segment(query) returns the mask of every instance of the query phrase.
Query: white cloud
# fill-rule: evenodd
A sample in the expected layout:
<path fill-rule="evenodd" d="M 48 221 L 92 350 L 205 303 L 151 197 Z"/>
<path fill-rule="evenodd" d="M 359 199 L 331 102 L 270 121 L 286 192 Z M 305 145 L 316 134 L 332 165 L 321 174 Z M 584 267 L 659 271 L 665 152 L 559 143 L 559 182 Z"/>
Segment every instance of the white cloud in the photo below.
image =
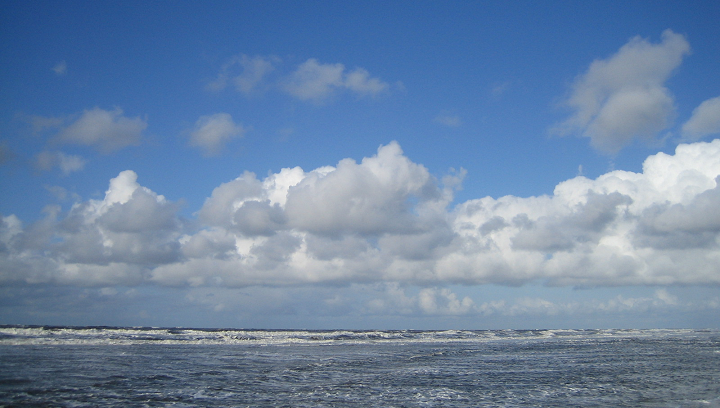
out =
<path fill-rule="evenodd" d="M 19 224 L 12 218 L 6 218 L 7 231 L 0 235 L 6 236 L 5 251 L 0 251 L 0 269 L 4 270 L 0 280 L 8 282 L 46 283 L 50 282 L 83 286 L 136 285 L 144 281 L 144 274 L 154 266 L 178 260 L 180 255 L 179 233 L 180 223 L 177 217 L 177 206 L 137 183 L 137 175 L 131 171 L 124 171 L 112 180 L 103 200 L 91 200 L 75 204 L 62 220 L 58 208 L 48 208 L 47 217 L 18 232 Z"/>
<path fill-rule="evenodd" d="M 298 67 L 284 82 L 283 88 L 291 95 L 301 100 L 319 102 L 323 101 L 339 90 L 347 89 L 361 96 L 375 96 L 387 90 L 390 86 L 377 78 L 371 78 L 366 69 L 358 68 L 346 74 L 344 64 L 323 64 L 314 59 L 309 59 Z"/>
<path fill-rule="evenodd" d="M 494 283 L 515 284 L 540 280 L 555 285 L 576 285 L 659 284 L 717 282 L 712 272 L 717 266 L 719 224 L 707 213 L 717 200 L 715 179 L 720 173 L 720 140 L 711 144 L 680 145 L 674 156 L 659 154 L 646 159 L 643 173 L 613 171 L 593 181 L 580 176 L 559 184 L 553 196 L 486 198 L 464 202 L 451 211 L 445 209 L 450 199 L 423 167 L 408 161 L 395 143 L 381 148 L 376 156 L 361 161 L 343 160 L 337 166 L 305 172 L 298 168 L 285 170 L 262 181 L 249 173 L 216 189 L 199 214 L 201 221 L 236 236 L 234 254 L 225 248 L 205 255 L 214 259 L 212 266 L 203 262 L 163 267 L 154 279 L 171 281 L 176 267 L 187 277 L 204 276 L 211 270 L 226 283 L 235 285 L 337 281 L 396 281 L 435 284 L 445 282 L 473 284 Z M 262 277 L 254 271 L 263 268 Z"/>
<path fill-rule="evenodd" d="M 686 139 L 696 140 L 709 135 L 720 133 L 720 97 L 715 97 L 702 102 L 692 113 L 691 117 L 682 127 L 682 134 Z"/>
<path fill-rule="evenodd" d="M 131 118 L 123 116 L 123 110 L 116 108 L 110 112 L 96 107 L 91 110 L 85 110 L 78 119 L 60 131 L 57 137 L 58 142 L 96 147 L 101 153 L 109 153 L 129 146 L 138 145 L 147 126 L 147 122 L 139 117 Z"/>
<path fill-rule="evenodd" d="M 362 96 L 368 95 L 371 96 L 377 95 L 385 91 L 389 88 L 389 85 L 377 78 L 371 78 L 368 71 L 362 68 L 356 68 L 355 70 L 346 74 L 345 79 L 344 86 L 350 90 Z"/>
<path fill-rule="evenodd" d="M 241 125 L 234 122 L 231 115 L 226 113 L 217 113 L 217 114 L 202 116 L 197 120 L 193 129 L 190 133 L 190 137 L 189 144 L 194 147 L 198 147 L 203 150 L 204 156 L 213 156 L 219 154 L 230 140 L 244 136 L 245 130 Z"/>
<path fill-rule="evenodd" d="M 343 64 L 320 64 L 316 59 L 310 59 L 300 65 L 296 71 L 292 74 L 285 85 L 286 91 L 301 100 L 322 100 L 329 96 L 334 90 L 343 86 L 343 72 L 345 68 Z"/>
<path fill-rule="evenodd" d="M 716 178 L 720 173 L 720 140 L 707 144 L 679 145 L 674 156 L 659 154 L 645 160 L 643 173 L 613 171 L 593 181 L 579 176 L 558 185 L 553 196 L 529 198 L 506 197 L 496 200 L 488 198 L 466 202 L 458 208 L 458 217 L 468 238 L 479 239 L 477 253 L 473 256 L 458 257 L 446 266 L 455 275 L 474 272 L 475 282 L 490 281 L 511 281 L 513 276 L 522 281 L 534 278 L 558 285 L 590 285 L 656 284 L 716 282 L 711 271 L 717 266 L 719 228 L 707 208 L 715 201 L 717 185 Z M 473 232 L 495 218 L 500 216 L 505 223 L 483 235 Z M 702 230 L 696 228 L 696 217 L 705 217 L 707 221 Z M 494 267 L 490 268 L 476 258 L 492 260 Z M 660 216 L 666 216 L 668 221 L 657 221 Z M 495 275 L 496 270 L 504 271 L 500 276 Z M 496 248 L 489 251 L 481 248 Z"/>
<path fill-rule="evenodd" d="M 273 65 L 276 60 L 272 58 L 266 58 L 257 56 L 251 59 L 246 56 L 243 56 L 239 64 L 243 67 L 243 72 L 234 78 L 233 82 L 237 89 L 242 92 L 248 94 L 257 88 L 262 82 L 268 73 L 269 73 L 274 69 Z"/>
<path fill-rule="evenodd" d="M 359 164 L 349 159 L 341 160 L 335 169 L 325 174 L 318 172 L 312 173 L 301 182 L 289 189 L 285 206 L 285 211 L 289 219 L 288 223 L 294 228 L 319 234 L 337 235 L 347 232 L 373 234 L 381 234 L 387 232 L 405 232 L 416 231 L 423 227 L 418 224 L 419 218 L 412 215 L 408 201 L 414 197 L 422 201 L 439 197 L 440 193 L 435 185 L 435 181 L 423 166 L 415 164 L 402 155 L 402 151 L 397 143 L 392 143 L 379 149 L 376 157 L 366 158 Z"/>
<path fill-rule="evenodd" d="M 30 282 L 65 282 L 108 286 L 102 282 L 152 282 L 162 285 L 245 287 L 258 285 L 279 287 L 321 283 L 338 285 L 392 283 L 425 287 L 417 296 L 408 296 L 415 310 L 438 314 L 491 313 L 501 305 L 472 303 L 442 290 L 444 285 L 520 284 L 539 283 L 553 286 L 684 285 L 714 285 L 720 283 L 720 217 L 715 209 L 720 207 L 720 140 L 679 145 L 673 155 L 661 153 L 648 157 L 641 173 L 614 170 L 593 180 L 581 176 L 559 183 L 551 196 L 485 198 L 468 200 L 451 208 L 452 190 L 462 176 L 446 177 L 444 186 L 423 167 L 406 157 L 396 142 L 380 147 L 375 155 L 360 160 L 345 159 L 334 165 L 306 171 L 296 166 L 260 179 L 250 172 L 217 187 L 198 212 L 196 229 L 190 229 L 178 218 L 176 205 L 137 183 L 137 174 L 127 170 L 111 180 L 104 199 L 76 203 L 66 215 L 57 208 L 49 207 L 45 219 L 24 227 L 7 216 L 0 261 L 2 279 Z M 367 304 L 369 309 L 396 304 L 384 297 Z M 408 308 L 404 300 L 394 307 Z M 671 297 L 657 295 L 671 304 Z"/>
<path fill-rule="evenodd" d="M 557 129 L 563 133 L 579 132 L 583 137 L 589 137 L 594 148 L 613 154 L 635 139 L 651 140 L 670 125 L 674 117 L 674 109 L 673 98 L 664 83 L 681 63 L 684 56 L 690 52 L 690 47 L 684 36 L 667 29 L 662 35 L 662 43 L 653 44 L 639 37 L 633 38 L 614 55 L 607 59 L 594 61 L 586 72 L 575 80 L 571 94 L 565 103 L 574 110 L 574 114 Z"/>
<path fill-rule="evenodd" d="M 0 231 L 0 242 L 4 245 L 10 245 L 10 242 L 13 237 L 23 232 L 22 223 L 18 217 L 14 215 L 9 216 L 1 216 L 1 222 L 2 220 Z"/>
<path fill-rule="evenodd" d="M 61 152 L 41 151 L 35 158 L 35 165 L 38 170 L 49 171 L 56 167 L 59 168 L 63 176 L 67 176 L 72 173 L 83 169 L 86 163 L 86 162 L 81 156 L 73 155 L 68 155 Z"/>

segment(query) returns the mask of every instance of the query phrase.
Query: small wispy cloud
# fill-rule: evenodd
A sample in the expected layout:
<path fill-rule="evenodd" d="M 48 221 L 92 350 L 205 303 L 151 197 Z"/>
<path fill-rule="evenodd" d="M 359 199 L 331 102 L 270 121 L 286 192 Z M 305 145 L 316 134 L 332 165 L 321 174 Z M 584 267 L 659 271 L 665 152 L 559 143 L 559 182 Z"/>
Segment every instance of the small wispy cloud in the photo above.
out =
<path fill-rule="evenodd" d="M 344 91 L 359 97 L 374 97 L 388 91 L 391 87 L 388 83 L 370 75 L 366 69 L 358 67 L 349 71 L 342 63 L 322 63 L 313 57 L 300 64 L 290 72 L 286 70 L 282 73 L 282 60 L 275 56 L 254 56 L 240 55 L 234 57 L 222 66 L 216 78 L 206 84 L 205 89 L 212 91 L 220 91 L 225 89 L 229 86 L 234 86 L 237 91 L 246 95 L 250 95 L 259 91 L 266 91 L 272 89 L 283 92 L 299 100 L 317 103 L 324 102 L 335 94 Z M 396 85 L 401 89 L 401 84 Z"/>
<path fill-rule="evenodd" d="M 262 90 L 266 86 L 266 78 L 274 70 L 280 59 L 273 56 L 257 56 L 251 57 L 243 54 L 233 58 L 221 67 L 221 69 L 217 77 L 206 85 L 206 89 L 212 91 L 219 91 L 223 90 L 228 86 L 234 86 L 238 92 L 248 95 Z"/>
<path fill-rule="evenodd" d="M 511 84 L 510 81 L 504 81 L 506 82 L 498 83 L 494 84 L 491 90 L 492 95 L 495 96 L 499 96 L 505 93 L 509 88 Z"/>
<path fill-rule="evenodd" d="M 74 155 L 70 155 L 60 152 L 42 151 L 35 156 L 34 166 L 39 170 L 49 171 L 56 167 L 59 168 L 63 176 L 67 176 L 72 173 L 82 170 L 87 162 L 80 156 Z"/>
<path fill-rule="evenodd" d="M 218 114 L 202 116 L 198 119 L 193 129 L 190 133 L 190 138 L 189 145 L 201 148 L 205 156 L 213 156 L 219 154 L 224 147 L 231 139 L 244 136 L 245 130 L 240 124 L 236 124 L 230 114 L 224 113 L 216 113 Z"/>
<path fill-rule="evenodd" d="M 61 61 L 56 64 L 52 69 L 52 71 L 54 71 L 56 75 L 61 76 L 65 75 L 67 72 L 67 66 L 66 61 Z"/>
<path fill-rule="evenodd" d="M 457 115 L 453 115 L 446 112 L 443 112 L 435 117 L 434 121 L 443 125 L 450 127 L 458 127 L 462 125 L 462 119 Z"/>
<path fill-rule="evenodd" d="M 299 65 L 297 70 L 284 80 L 283 89 L 292 96 L 304 101 L 322 102 L 337 91 L 342 90 L 348 90 L 359 96 L 375 96 L 389 89 L 389 85 L 377 78 L 371 77 L 368 71 L 362 68 L 357 68 L 353 71 L 347 72 L 344 65 L 339 63 L 333 64 L 321 63 L 312 58 Z"/>

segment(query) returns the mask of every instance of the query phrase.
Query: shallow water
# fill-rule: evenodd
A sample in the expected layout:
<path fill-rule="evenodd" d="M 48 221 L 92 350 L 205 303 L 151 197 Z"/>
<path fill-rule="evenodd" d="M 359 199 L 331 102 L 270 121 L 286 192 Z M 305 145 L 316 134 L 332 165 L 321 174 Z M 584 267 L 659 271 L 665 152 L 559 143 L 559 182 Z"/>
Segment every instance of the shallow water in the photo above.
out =
<path fill-rule="evenodd" d="M 565 407 L 570 406 L 720 407 L 720 330 L 591 330 L 473 331 L 291 331 L 130 328 L 83 328 L 0 326 L 0 406 L 107 406 L 165 407 L 206 406 L 210 407 L 243 406 L 327 407 L 338 406 L 428 407 L 525 406 Z"/>

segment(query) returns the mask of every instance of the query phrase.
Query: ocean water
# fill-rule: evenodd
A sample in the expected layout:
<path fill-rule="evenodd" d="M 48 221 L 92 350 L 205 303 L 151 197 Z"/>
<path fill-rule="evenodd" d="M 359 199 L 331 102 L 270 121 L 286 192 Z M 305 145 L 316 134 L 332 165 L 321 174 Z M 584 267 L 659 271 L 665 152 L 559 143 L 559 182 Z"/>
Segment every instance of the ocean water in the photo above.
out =
<path fill-rule="evenodd" d="M 0 406 L 9 407 L 475 407 L 491 406 L 510 407 L 720 407 L 720 330 L 569 330 L 437 331 L 299 331 L 163 328 L 64 327 L 0 326 Z"/>

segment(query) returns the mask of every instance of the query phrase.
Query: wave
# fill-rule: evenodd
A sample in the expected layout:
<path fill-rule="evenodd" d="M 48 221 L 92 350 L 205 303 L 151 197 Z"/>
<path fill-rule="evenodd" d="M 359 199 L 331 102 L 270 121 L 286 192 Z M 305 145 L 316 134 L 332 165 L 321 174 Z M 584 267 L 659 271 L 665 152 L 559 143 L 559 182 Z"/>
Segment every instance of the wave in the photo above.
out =
<path fill-rule="evenodd" d="M 0 345 L 122 345 L 145 344 L 189 344 L 208 345 L 239 344 L 274 345 L 372 343 L 396 343 L 427 342 L 439 343 L 456 342 L 488 342 L 508 340 L 534 340 L 541 339 L 586 340 L 612 337 L 616 338 L 672 336 L 694 334 L 720 334 L 719 330 L 663 329 L 642 330 L 638 329 L 574 329 L 532 330 L 268 330 L 253 329 L 156 327 L 70 326 L 0 325 Z"/>

